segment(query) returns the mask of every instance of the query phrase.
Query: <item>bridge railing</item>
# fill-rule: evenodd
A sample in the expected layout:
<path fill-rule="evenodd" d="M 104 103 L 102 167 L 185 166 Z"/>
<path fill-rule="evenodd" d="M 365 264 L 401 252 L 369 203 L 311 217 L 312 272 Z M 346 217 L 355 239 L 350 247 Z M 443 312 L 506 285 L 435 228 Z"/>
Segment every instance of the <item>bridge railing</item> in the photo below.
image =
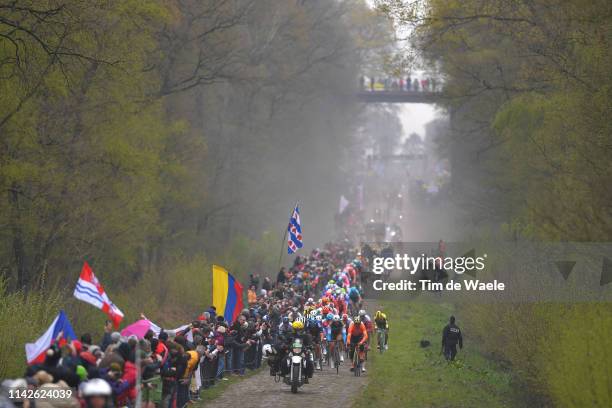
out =
<path fill-rule="evenodd" d="M 440 81 L 434 78 L 413 78 L 409 76 L 396 78 L 391 77 L 383 78 L 368 77 L 362 76 L 360 79 L 360 92 L 418 92 L 437 93 L 442 91 L 442 85 Z"/>

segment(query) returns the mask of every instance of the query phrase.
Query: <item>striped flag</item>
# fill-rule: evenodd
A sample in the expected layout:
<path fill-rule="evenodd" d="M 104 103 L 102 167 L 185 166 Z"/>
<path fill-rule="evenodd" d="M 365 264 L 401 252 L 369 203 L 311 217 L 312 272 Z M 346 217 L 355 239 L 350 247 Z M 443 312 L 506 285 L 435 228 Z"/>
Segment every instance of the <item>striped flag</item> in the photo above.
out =
<path fill-rule="evenodd" d="M 288 254 L 294 254 L 297 250 L 303 246 L 301 224 L 299 211 L 298 204 L 296 204 L 289 221 L 287 238 L 288 242 Z"/>
<path fill-rule="evenodd" d="M 84 262 L 80 276 L 73 294 L 76 298 L 90 304 L 106 313 L 113 322 L 116 329 L 124 316 L 122 312 L 112 303 L 105 292 L 103 287 L 99 282 L 87 262 Z"/>
<path fill-rule="evenodd" d="M 243 287 L 240 282 L 233 277 L 227 270 L 222 267 L 217 265 L 212 265 L 213 279 L 213 303 L 219 315 L 223 315 L 226 321 L 232 324 L 239 316 L 243 308 Z"/>

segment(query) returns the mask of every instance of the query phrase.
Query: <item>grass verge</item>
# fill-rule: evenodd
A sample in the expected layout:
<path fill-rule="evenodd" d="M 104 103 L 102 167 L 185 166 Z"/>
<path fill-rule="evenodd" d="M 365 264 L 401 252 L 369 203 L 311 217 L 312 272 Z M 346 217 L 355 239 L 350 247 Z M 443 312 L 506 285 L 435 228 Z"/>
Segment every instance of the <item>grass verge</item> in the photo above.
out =
<path fill-rule="evenodd" d="M 456 361 L 448 364 L 440 354 L 441 342 L 441 332 L 453 310 L 451 306 L 428 303 L 415 303 L 403 301 L 380 302 L 380 307 L 389 316 L 390 326 L 389 350 L 382 355 L 373 349 L 368 358 L 371 362 L 368 366 L 368 383 L 361 396 L 354 404 L 355 408 L 374 406 L 378 408 L 391 407 L 471 407 L 512 407 L 517 405 L 511 385 L 512 375 L 497 363 L 488 359 L 478 351 L 477 345 L 470 343 L 470 334 L 464 335 L 464 348 L 459 353 Z M 420 340 L 428 340 L 432 344 L 425 348 L 420 347 Z M 461 328 L 461 318 L 457 315 L 457 323 Z"/>

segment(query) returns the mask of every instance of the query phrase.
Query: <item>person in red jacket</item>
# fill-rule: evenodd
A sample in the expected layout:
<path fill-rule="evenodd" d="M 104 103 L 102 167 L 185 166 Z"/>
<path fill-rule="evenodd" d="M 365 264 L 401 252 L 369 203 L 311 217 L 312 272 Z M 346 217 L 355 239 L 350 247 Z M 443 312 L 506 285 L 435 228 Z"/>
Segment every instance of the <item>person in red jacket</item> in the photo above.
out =
<path fill-rule="evenodd" d="M 118 348 L 119 353 L 124 360 L 123 373 L 120 381 L 127 383 L 127 389 L 117 396 L 117 404 L 120 406 L 131 405 L 135 400 L 137 395 L 136 384 L 137 377 L 136 374 L 137 372 L 135 362 L 134 364 L 135 356 L 134 349 L 127 343 L 121 343 Z"/>

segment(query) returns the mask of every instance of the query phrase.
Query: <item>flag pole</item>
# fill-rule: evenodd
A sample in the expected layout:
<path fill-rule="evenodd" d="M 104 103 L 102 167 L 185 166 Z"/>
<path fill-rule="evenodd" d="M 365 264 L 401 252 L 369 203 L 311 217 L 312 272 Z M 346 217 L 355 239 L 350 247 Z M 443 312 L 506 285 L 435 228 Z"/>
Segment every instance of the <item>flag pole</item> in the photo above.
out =
<path fill-rule="evenodd" d="M 279 271 L 282 264 L 282 260 L 285 249 L 285 247 L 287 244 L 287 240 L 288 228 L 285 228 L 285 231 L 281 246 L 281 248 L 278 265 L 278 266 Z"/>

